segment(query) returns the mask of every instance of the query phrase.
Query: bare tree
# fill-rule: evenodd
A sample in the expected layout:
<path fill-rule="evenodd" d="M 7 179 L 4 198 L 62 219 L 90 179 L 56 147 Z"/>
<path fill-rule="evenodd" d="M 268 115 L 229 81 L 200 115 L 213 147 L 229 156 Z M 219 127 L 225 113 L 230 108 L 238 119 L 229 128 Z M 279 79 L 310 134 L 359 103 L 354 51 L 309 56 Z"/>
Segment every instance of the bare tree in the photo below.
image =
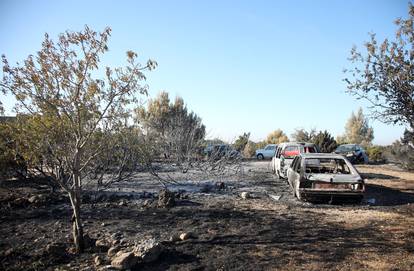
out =
<path fill-rule="evenodd" d="M 68 193 L 73 211 L 73 237 L 77 252 L 84 251 L 83 236 L 83 229 L 81 221 L 81 198 L 83 182 L 96 168 L 99 158 L 107 152 L 113 150 L 113 146 L 123 141 L 115 139 L 114 135 L 119 134 L 125 127 L 125 120 L 129 115 L 128 106 L 137 102 L 136 94 L 147 95 L 147 86 L 140 85 L 145 78 L 143 71 L 154 69 L 156 62 L 149 60 L 144 66 L 136 61 L 137 54 L 131 51 L 127 51 L 127 67 L 111 69 L 112 68 L 100 69 L 100 58 L 108 49 L 107 44 L 112 29 L 107 28 L 101 33 L 96 32 L 86 26 L 84 30 L 79 32 L 68 31 L 60 35 L 56 43 L 46 34 L 41 49 L 36 56 L 30 55 L 22 65 L 11 66 L 6 57 L 2 55 L 3 69 L 3 76 L 0 86 L 3 91 L 10 92 L 17 99 L 16 110 L 21 114 L 25 114 L 32 125 L 25 127 L 26 136 L 21 139 L 22 143 L 41 154 L 41 160 L 47 164 L 46 173 Z M 129 155 L 120 155 L 120 160 L 127 159 Z M 103 73 L 103 78 L 94 76 Z"/>

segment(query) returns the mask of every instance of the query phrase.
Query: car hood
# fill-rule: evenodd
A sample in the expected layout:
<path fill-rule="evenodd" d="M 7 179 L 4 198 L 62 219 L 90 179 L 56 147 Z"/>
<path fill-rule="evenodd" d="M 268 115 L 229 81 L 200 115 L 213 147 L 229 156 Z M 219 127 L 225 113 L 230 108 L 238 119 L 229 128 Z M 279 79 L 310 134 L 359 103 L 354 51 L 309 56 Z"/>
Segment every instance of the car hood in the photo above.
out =
<path fill-rule="evenodd" d="M 255 151 L 257 152 L 256 153 L 265 151 L 265 149 L 259 149 Z"/>
<path fill-rule="evenodd" d="M 341 155 L 348 154 L 355 154 L 355 151 L 335 151 L 334 153 L 339 154 L 343 154 Z"/>
<path fill-rule="evenodd" d="M 348 183 L 353 183 L 357 182 L 361 180 L 361 178 L 359 175 L 347 174 L 308 174 L 304 177 L 309 180 L 311 181 L 330 182 L 335 182 L 344 183 L 344 182 Z"/>

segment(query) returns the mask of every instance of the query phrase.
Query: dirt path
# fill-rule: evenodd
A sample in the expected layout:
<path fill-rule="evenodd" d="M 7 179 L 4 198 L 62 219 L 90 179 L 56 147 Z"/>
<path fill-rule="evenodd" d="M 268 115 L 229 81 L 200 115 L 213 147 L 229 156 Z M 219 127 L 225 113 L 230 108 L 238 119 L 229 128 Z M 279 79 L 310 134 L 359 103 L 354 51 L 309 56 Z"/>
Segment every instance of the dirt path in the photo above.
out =
<path fill-rule="evenodd" d="M 414 270 L 414 174 L 383 166 L 359 166 L 358 170 L 367 178 L 367 199 L 375 199 L 375 204 L 314 204 L 299 202 L 294 199 L 286 182 L 277 179 L 269 172 L 266 161 L 246 164 L 244 177 L 237 179 L 219 180 L 225 182 L 225 189 L 205 189 L 217 180 L 200 180 L 180 184 L 180 189 L 189 188 L 176 207 L 169 209 L 157 208 L 147 202 L 153 201 L 149 191 L 158 189 L 151 186 L 149 180 L 142 178 L 135 183 L 121 184 L 113 189 L 114 193 L 126 190 L 142 195 L 144 186 L 148 198 L 134 197 L 127 199 L 125 205 L 119 205 L 120 199 L 85 204 L 83 214 L 85 226 L 91 237 L 121 233 L 126 241 L 135 242 L 151 237 L 161 240 L 167 240 L 176 233 L 192 231 L 197 234 L 198 238 L 179 242 L 165 242 L 166 249 L 156 263 L 138 265 L 137 270 L 333 270 Z M 59 268 L 63 269 L 94 270 L 102 267 L 96 267 L 92 259 L 96 254 L 105 257 L 105 253 L 86 253 L 79 257 L 69 254 L 59 258 L 46 253 L 44 248 L 52 241 L 66 241 L 69 237 L 69 225 L 70 211 L 68 203 L 60 202 L 38 206 L 14 207 L 9 209 L 2 200 L 0 231 L 0 270 L 38 270 Z M 240 192 L 250 192 L 251 198 L 241 199 Z M 269 194 L 280 196 L 278 201 L 269 198 Z M 7 193 L 2 183 L 3 199 Z"/>

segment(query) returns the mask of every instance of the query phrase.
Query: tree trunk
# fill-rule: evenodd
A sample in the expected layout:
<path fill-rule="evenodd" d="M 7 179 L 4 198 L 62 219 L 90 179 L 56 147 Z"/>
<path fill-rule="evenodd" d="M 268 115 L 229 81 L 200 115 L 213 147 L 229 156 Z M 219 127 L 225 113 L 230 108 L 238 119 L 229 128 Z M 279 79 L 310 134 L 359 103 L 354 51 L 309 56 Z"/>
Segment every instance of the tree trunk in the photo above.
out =
<path fill-rule="evenodd" d="M 75 246 L 77 254 L 78 253 L 83 253 L 84 251 L 83 228 L 81 221 L 80 210 L 81 210 L 81 206 L 80 187 L 76 184 L 78 180 L 79 176 L 78 177 L 75 173 L 74 175 L 74 179 L 75 185 L 74 190 L 69 193 L 69 195 L 72 207 L 73 212 L 72 219 L 72 232 Z"/>

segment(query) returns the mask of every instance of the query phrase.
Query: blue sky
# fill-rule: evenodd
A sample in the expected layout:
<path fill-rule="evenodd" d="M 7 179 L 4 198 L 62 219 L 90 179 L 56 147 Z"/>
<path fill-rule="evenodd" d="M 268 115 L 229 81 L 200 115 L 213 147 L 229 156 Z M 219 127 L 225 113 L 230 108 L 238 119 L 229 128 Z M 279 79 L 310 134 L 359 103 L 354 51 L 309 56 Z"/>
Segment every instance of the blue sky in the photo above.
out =
<path fill-rule="evenodd" d="M 22 60 L 39 49 L 45 31 L 53 37 L 66 30 L 82 30 L 85 24 L 96 30 L 102 30 L 109 25 L 113 30 L 108 52 L 102 61 L 105 66 L 119 66 L 125 64 L 125 50 L 135 50 L 144 62 L 150 57 L 160 64 L 157 69 L 147 75 L 151 98 L 164 89 L 173 96 L 178 95 L 183 97 L 189 108 L 197 113 L 206 125 L 209 137 L 219 137 L 226 140 L 233 140 L 242 132 L 251 132 L 252 140 L 264 139 L 270 131 L 281 128 L 289 135 L 297 128 L 328 130 L 335 136 L 344 132 L 344 126 L 351 113 L 362 107 L 367 114 L 366 103 L 359 101 L 345 93 L 344 75 L 342 70 L 351 66 L 347 59 L 351 48 L 354 44 L 360 47 L 368 38 L 368 32 L 375 32 L 380 40 L 386 37 L 393 37 L 395 32 L 394 19 L 407 16 L 408 1 L 389 0 L 339 1 L 110 1 L 25 1 L 1 0 L 0 5 L 0 54 L 5 54 L 11 63 Z M 376 144 L 390 144 L 402 135 L 404 127 L 387 125 L 371 120 Z M 11 108 L 13 101 L 10 97 L 1 97 L 7 108 Z"/>

